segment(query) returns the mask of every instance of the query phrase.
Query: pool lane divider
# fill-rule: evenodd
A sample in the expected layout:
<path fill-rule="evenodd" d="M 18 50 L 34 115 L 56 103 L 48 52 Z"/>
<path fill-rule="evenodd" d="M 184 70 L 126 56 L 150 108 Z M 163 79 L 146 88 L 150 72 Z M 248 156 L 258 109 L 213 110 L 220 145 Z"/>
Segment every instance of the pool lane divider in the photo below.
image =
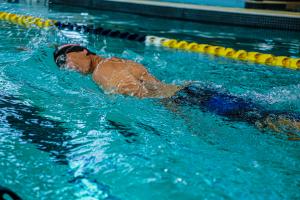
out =
<path fill-rule="evenodd" d="M 190 42 L 182 40 L 179 40 L 164 38 L 153 36 L 146 36 L 146 44 L 149 44 L 157 46 L 161 46 L 169 48 L 182 50 L 186 51 L 199 53 L 208 54 L 215 56 L 223 57 L 243 61 L 247 61 L 260 64 L 275 66 L 287 68 L 295 70 L 300 70 L 300 58 L 293 58 L 285 56 L 276 56 L 271 54 L 267 54 L 258 52 L 248 52 L 244 50 L 236 50 L 232 48 L 228 48 L 220 46 L 216 46 L 207 44 L 199 44 L 195 42 Z"/>
<path fill-rule="evenodd" d="M 124 32 L 118 30 L 106 29 L 102 27 L 98 27 L 82 25 L 78 24 L 67 23 L 63 23 L 55 20 L 38 18 L 38 17 L 19 15 L 11 13 L 4 12 L 0 12 L 0 20 L 6 21 L 26 27 L 48 28 L 55 27 L 60 30 L 69 30 L 105 36 L 123 39 L 145 43 L 147 45 L 151 45 L 168 48 L 186 51 L 191 52 L 207 54 L 242 61 L 247 61 L 260 64 L 282 67 L 291 69 L 296 70 L 300 70 L 300 58 L 293 58 L 285 56 L 276 56 L 271 54 L 267 54 L 258 52 L 248 52 L 244 50 L 237 50 L 230 48 L 225 47 L 199 43 L 160 37 L 148 35 L 134 33 Z"/>
<path fill-rule="evenodd" d="M 63 30 L 70 30 L 88 33 L 105 36 L 116 38 L 124 39 L 134 41 L 141 42 L 145 42 L 146 38 L 146 35 L 142 34 L 132 33 L 127 32 L 123 32 L 118 30 L 107 29 L 102 27 L 97 27 L 82 25 L 67 23 L 56 22 L 55 25 L 58 29 Z"/>
<path fill-rule="evenodd" d="M 56 21 L 54 20 L 49 20 L 51 19 L 46 20 L 41 18 L 29 16 L 13 14 L 14 13 L 0 12 L 0 20 L 8 21 L 9 22 L 22 26 L 27 27 L 31 27 L 35 26 L 39 28 L 47 28 L 55 25 Z"/>

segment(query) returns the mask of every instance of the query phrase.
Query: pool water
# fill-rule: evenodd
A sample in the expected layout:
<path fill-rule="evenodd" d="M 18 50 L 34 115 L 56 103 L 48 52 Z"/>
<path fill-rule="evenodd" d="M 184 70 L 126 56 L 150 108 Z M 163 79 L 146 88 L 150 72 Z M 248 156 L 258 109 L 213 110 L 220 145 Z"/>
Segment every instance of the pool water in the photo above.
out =
<path fill-rule="evenodd" d="M 137 61 L 145 65 L 153 75 L 167 83 L 183 84 L 187 81 L 193 80 L 240 97 L 253 99 L 259 104 L 269 109 L 273 109 L 300 112 L 300 73 L 296 71 L 215 57 L 207 55 L 190 53 L 143 45 L 139 43 L 68 31 L 27 29 L 4 22 L 0 22 L 0 146 L 0 185 L 10 188 L 25 199 L 190 199 L 299 199 L 300 173 L 300 143 L 296 141 L 288 141 L 286 135 L 268 130 L 260 130 L 253 125 L 241 122 L 231 121 L 223 117 L 188 106 L 181 108 L 181 114 L 177 114 L 164 107 L 157 99 L 142 99 L 106 94 L 93 82 L 92 78 L 72 71 L 58 69 L 53 62 L 53 44 L 78 43 L 86 45 L 92 50 L 103 56 L 116 56 Z M 0 0 L 0 11 L 31 15 L 47 18 L 90 24 L 91 23 L 122 30 L 128 30 L 156 35 L 269 53 L 279 55 L 300 56 L 300 35 L 295 32 L 290 32 L 201 24 L 142 17 L 133 15 L 80 9 L 53 6 L 49 7 L 42 4 L 8 4 Z"/>

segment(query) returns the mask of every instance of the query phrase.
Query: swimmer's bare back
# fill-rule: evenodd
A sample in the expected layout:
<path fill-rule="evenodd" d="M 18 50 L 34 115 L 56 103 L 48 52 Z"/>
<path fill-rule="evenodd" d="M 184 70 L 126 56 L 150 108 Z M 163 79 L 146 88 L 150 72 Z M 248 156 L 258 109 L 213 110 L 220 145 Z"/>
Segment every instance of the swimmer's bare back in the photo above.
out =
<path fill-rule="evenodd" d="M 181 87 L 175 85 L 165 84 L 157 79 L 149 73 L 145 67 L 140 64 L 130 60 L 126 60 L 114 57 L 105 59 L 99 57 L 95 59 L 103 59 L 100 61 L 94 61 L 99 63 L 93 72 L 93 77 L 94 81 L 100 85 L 106 92 L 116 93 L 144 98 L 145 97 L 169 97 L 175 94 Z"/>

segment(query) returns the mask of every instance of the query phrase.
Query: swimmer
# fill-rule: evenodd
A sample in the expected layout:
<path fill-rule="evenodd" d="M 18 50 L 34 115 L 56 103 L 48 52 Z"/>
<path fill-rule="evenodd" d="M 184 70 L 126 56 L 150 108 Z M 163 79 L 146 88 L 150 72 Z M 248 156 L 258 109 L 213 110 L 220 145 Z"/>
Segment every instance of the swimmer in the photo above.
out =
<path fill-rule="evenodd" d="M 300 137 L 291 132 L 294 130 L 300 131 L 300 119 L 299 115 L 276 111 L 269 111 L 251 101 L 229 94 L 220 92 L 216 90 L 196 84 L 191 83 L 185 86 L 179 86 L 171 84 L 165 84 L 150 74 L 144 66 L 131 60 L 127 60 L 114 57 L 110 58 L 106 58 L 97 55 L 86 48 L 76 44 L 66 44 L 55 49 L 54 56 L 54 62 L 61 68 L 66 68 L 75 70 L 84 74 L 92 74 L 93 79 L 105 92 L 134 96 L 140 98 L 159 98 L 173 105 L 188 105 L 195 106 L 204 111 L 212 112 L 231 120 L 248 122 L 262 128 L 267 127 L 277 132 L 281 132 L 281 128 L 287 131 L 290 140 L 300 140 Z"/>

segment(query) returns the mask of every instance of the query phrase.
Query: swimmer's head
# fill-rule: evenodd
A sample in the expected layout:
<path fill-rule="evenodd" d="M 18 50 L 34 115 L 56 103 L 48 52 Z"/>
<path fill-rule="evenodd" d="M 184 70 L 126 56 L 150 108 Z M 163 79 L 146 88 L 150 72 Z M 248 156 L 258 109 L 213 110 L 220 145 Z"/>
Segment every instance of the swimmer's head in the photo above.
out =
<path fill-rule="evenodd" d="M 57 47 L 54 53 L 54 60 L 57 65 L 62 68 L 62 67 L 74 69 L 81 72 L 86 73 L 88 73 L 90 69 L 91 61 L 92 63 L 91 55 L 96 55 L 96 54 L 92 52 L 85 47 L 83 47 L 78 44 L 68 44 Z"/>

